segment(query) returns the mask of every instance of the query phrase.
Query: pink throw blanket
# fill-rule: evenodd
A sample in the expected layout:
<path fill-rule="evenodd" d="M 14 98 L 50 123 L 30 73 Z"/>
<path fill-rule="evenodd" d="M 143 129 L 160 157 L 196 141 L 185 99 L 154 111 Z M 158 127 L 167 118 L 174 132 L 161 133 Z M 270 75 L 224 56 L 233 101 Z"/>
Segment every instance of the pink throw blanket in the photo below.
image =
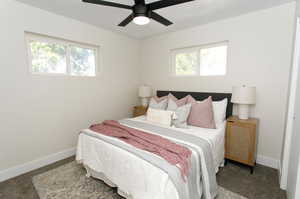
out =
<path fill-rule="evenodd" d="M 190 159 L 192 152 L 187 148 L 183 146 L 177 144 L 169 140 L 157 135 L 155 135 L 138 130 L 121 125 L 119 122 L 113 120 L 109 120 L 99 124 L 91 125 L 90 129 L 98 133 L 108 136 L 117 138 L 137 148 L 153 153 L 162 157 L 171 164 L 176 166 L 179 165 L 183 179 L 188 176 L 188 173 L 190 165 Z"/>

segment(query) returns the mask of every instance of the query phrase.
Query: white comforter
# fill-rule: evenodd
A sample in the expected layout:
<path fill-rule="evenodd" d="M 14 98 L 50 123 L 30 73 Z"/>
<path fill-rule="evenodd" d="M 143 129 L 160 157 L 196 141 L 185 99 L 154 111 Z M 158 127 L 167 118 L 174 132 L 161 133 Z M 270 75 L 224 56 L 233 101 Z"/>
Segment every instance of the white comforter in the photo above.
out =
<path fill-rule="evenodd" d="M 102 173 L 106 176 L 96 175 L 91 173 L 93 176 L 106 181 L 111 186 L 117 186 L 121 194 L 127 198 L 140 199 L 178 199 L 178 193 L 168 174 L 158 168 L 130 153 L 117 147 L 90 136 L 84 134 L 80 134 L 77 149 L 76 160 L 83 163 L 87 167 L 98 173 Z M 225 123 L 217 129 L 206 129 L 195 127 L 191 127 L 188 129 L 176 129 L 186 133 L 196 135 L 207 140 L 211 144 L 216 172 L 219 166 L 223 163 L 224 155 L 224 145 Z M 135 120 L 146 122 L 145 118 L 144 116 L 132 119 Z M 84 130 L 92 133 L 90 130 Z"/>

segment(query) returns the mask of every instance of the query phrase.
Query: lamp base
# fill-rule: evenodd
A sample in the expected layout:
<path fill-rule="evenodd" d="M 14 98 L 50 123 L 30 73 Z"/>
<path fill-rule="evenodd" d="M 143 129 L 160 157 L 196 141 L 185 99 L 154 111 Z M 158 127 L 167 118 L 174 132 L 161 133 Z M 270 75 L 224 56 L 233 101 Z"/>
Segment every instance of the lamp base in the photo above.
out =
<path fill-rule="evenodd" d="M 239 119 L 245 120 L 249 119 L 249 105 L 245 104 L 239 104 L 238 107 L 238 115 Z"/>
<path fill-rule="evenodd" d="M 148 105 L 148 98 L 141 98 L 141 102 L 142 106 L 147 107 Z"/>

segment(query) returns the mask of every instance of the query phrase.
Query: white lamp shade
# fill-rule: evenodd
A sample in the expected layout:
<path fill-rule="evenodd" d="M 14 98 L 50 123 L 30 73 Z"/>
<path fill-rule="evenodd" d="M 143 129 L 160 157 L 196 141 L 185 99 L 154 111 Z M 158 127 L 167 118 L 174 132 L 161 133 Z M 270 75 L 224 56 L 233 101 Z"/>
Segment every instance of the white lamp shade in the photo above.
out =
<path fill-rule="evenodd" d="M 256 100 L 256 87 L 238 86 L 237 87 L 233 87 L 232 92 L 232 98 L 231 102 L 233 103 L 240 104 L 255 104 Z"/>
<path fill-rule="evenodd" d="M 151 97 L 152 95 L 152 88 L 148 86 L 144 85 L 142 86 L 140 86 L 139 89 L 139 97 L 144 98 Z"/>

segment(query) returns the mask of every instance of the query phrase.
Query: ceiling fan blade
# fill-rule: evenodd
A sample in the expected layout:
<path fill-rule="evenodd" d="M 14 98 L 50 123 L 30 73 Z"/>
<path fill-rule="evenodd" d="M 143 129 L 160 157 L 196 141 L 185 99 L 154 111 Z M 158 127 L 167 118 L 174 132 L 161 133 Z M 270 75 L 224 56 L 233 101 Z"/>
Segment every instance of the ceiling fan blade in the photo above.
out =
<path fill-rule="evenodd" d="M 148 4 L 147 7 L 148 5 L 150 10 L 154 10 L 163 8 L 179 4 L 186 3 L 186 2 L 195 1 L 193 0 L 162 0 L 158 1 Z"/>
<path fill-rule="evenodd" d="M 122 4 L 111 2 L 100 0 L 82 0 L 83 2 L 88 3 L 96 4 L 105 6 L 109 6 L 114 7 L 128 9 L 132 9 L 132 6 Z"/>
<path fill-rule="evenodd" d="M 151 13 L 150 17 L 160 23 L 166 26 L 172 25 L 173 23 L 167 19 L 158 14 L 154 12 L 151 12 Z"/>
<path fill-rule="evenodd" d="M 134 14 L 133 13 L 130 15 L 117 26 L 119 26 L 124 27 L 130 23 L 133 19 L 134 18 Z"/>

